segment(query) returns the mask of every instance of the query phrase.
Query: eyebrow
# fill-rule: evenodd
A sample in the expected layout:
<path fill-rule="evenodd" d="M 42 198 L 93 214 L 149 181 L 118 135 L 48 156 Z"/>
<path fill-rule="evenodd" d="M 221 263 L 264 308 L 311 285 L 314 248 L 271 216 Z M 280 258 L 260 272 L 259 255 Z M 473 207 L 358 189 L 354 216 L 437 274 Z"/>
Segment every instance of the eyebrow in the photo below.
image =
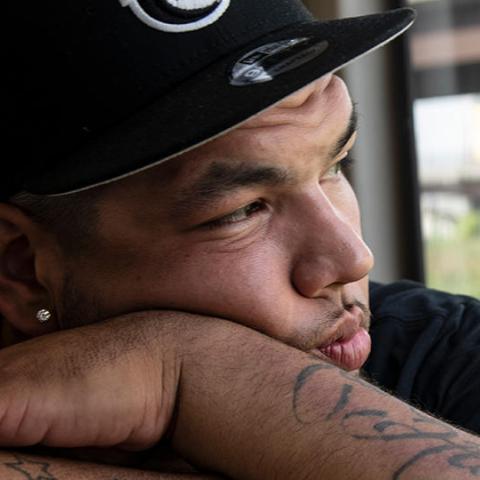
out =
<path fill-rule="evenodd" d="M 291 174 L 285 169 L 277 167 L 271 167 L 253 166 L 249 164 L 230 164 L 222 162 L 214 162 L 194 185 L 190 186 L 186 189 L 179 192 L 178 197 L 173 206 L 173 211 L 175 216 L 183 216 L 189 213 L 192 208 L 198 208 L 213 201 L 223 198 L 234 190 L 244 187 L 248 187 L 261 185 L 266 186 L 274 186 L 287 184 L 293 181 Z"/>
<path fill-rule="evenodd" d="M 222 199 L 233 191 L 241 188 L 257 186 L 277 186 L 292 183 L 296 180 L 286 169 L 272 166 L 252 166 L 251 164 L 241 163 L 230 164 L 223 161 L 218 161 L 211 164 L 207 170 L 194 184 L 179 192 L 171 210 L 173 218 L 186 216 L 195 208 L 200 208 L 214 201 Z M 354 104 L 347 128 L 337 141 L 330 154 L 331 161 L 338 156 L 358 128 L 358 116 Z"/>

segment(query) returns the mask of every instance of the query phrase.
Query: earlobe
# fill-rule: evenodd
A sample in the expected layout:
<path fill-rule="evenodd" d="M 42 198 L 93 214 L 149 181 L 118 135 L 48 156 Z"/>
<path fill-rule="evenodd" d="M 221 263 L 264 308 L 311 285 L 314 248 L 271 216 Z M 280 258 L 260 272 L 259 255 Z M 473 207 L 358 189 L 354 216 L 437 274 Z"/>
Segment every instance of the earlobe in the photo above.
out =
<path fill-rule="evenodd" d="M 4 319 L 16 330 L 28 336 L 35 336 L 50 332 L 56 329 L 53 321 L 41 322 L 37 319 L 37 312 L 42 309 L 50 309 L 50 300 L 48 292 L 38 279 L 35 264 L 36 251 L 32 239 L 32 229 L 28 226 L 34 224 L 23 212 L 13 206 L 1 203 L 0 208 L 0 312 Z"/>

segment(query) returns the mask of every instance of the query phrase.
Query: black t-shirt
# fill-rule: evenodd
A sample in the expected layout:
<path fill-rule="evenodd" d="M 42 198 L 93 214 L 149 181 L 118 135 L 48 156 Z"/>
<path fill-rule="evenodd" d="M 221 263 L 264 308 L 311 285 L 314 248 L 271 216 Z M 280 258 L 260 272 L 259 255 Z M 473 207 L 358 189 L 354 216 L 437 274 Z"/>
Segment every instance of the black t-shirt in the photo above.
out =
<path fill-rule="evenodd" d="M 398 397 L 409 401 L 422 409 L 472 431 L 480 433 L 480 301 L 466 296 L 452 295 L 430 289 L 413 282 L 404 281 L 387 285 L 371 284 L 372 334 L 372 353 L 364 368 L 364 374 Z"/>

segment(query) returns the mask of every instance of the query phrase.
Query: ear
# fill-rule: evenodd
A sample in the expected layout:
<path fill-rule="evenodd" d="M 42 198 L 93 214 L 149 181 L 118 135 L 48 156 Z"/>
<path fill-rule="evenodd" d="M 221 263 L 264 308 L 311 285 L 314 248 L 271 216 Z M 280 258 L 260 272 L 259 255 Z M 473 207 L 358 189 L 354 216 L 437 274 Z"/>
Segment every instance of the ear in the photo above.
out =
<path fill-rule="evenodd" d="M 43 271 L 40 275 L 39 269 L 43 270 L 42 266 L 52 262 L 53 239 L 35 222 L 19 208 L 5 203 L 0 203 L 0 312 L 6 321 L 16 330 L 28 336 L 36 336 L 51 332 L 57 329 L 53 300 L 48 291 L 46 277 Z M 52 312 L 52 317 L 49 321 L 42 324 L 37 318 L 37 312 L 42 309 L 46 309 Z"/>

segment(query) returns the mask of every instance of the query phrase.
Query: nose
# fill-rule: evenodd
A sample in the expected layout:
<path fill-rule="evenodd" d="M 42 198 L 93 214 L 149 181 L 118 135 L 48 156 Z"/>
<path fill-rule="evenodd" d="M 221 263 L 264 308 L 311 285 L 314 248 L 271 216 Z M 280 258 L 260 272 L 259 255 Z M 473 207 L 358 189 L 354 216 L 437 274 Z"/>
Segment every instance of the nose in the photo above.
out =
<path fill-rule="evenodd" d="M 360 231 L 358 207 L 355 200 L 350 206 L 356 208 L 353 213 L 347 204 L 337 209 L 323 192 L 317 190 L 316 194 L 303 199 L 303 207 L 296 224 L 296 231 L 292 232 L 296 240 L 296 254 L 294 258 L 291 281 L 294 287 L 302 296 L 313 298 L 320 296 L 324 289 L 335 284 L 345 284 L 357 281 L 365 277 L 373 267 L 374 262 L 373 255 L 361 236 Z"/>

